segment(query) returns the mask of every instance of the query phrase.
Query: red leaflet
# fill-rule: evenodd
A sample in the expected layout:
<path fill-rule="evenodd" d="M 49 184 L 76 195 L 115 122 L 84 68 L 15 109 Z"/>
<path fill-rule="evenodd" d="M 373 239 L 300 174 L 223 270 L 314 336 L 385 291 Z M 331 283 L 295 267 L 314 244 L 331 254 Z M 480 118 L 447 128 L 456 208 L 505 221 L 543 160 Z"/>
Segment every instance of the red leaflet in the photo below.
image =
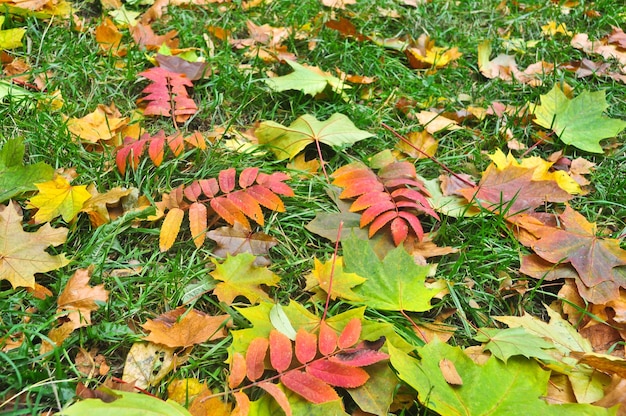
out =
<path fill-rule="evenodd" d="M 339 169 L 332 175 L 334 184 L 344 189 L 340 195 L 342 199 L 356 198 L 350 209 L 351 213 L 363 211 L 360 222 L 361 227 L 369 226 L 369 236 L 371 237 L 380 230 L 387 226 L 396 245 L 401 244 L 407 237 L 410 232 L 415 234 L 421 240 L 424 233 L 418 215 L 425 213 L 436 219 L 440 219 L 427 199 L 428 195 L 423 183 L 417 176 L 414 165 L 408 162 L 393 162 L 380 169 L 377 175 L 365 165 L 358 163 L 347 165 Z"/>
<path fill-rule="evenodd" d="M 246 364 L 246 360 L 241 353 L 235 352 L 233 356 L 230 368 L 230 373 L 228 379 L 228 384 L 231 389 L 235 388 L 241 384 L 246 376 L 247 368 Z"/>
<path fill-rule="evenodd" d="M 319 350 L 322 355 L 328 355 L 335 351 L 337 347 L 337 335 L 333 329 L 324 321 L 321 321 L 320 325 L 319 334 Z"/>
<path fill-rule="evenodd" d="M 259 172 L 259 168 L 246 168 L 240 173 L 239 180 L 239 185 L 242 189 L 251 186 L 255 181 L 257 177 Z"/>
<path fill-rule="evenodd" d="M 248 416 L 250 409 L 250 401 L 248 397 L 245 393 L 241 392 L 237 392 L 232 394 L 234 395 L 236 402 L 236 407 L 232 410 L 231 416 Z"/>
<path fill-rule="evenodd" d="M 207 209 L 205 205 L 199 202 L 195 202 L 190 205 L 189 210 L 189 221 L 191 234 L 196 248 L 200 248 L 204 241 L 206 236 L 207 220 Z"/>
<path fill-rule="evenodd" d="M 233 191 L 235 187 L 236 172 L 235 168 L 232 168 L 220 171 L 218 176 L 218 180 L 221 191 L 226 194 Z"/>
<path fill-rule="evenodd" d="M 317 404 L 338 400 L 339 397 L 334 389 L 326 383 L 311 375 L 302 371 L 297 370 L 293 370 L 286 373 L 280 377 L 280 381 L 290 390 L 298 394 L 308 401 Z"/>
<path fill-rule="evenodd" d="M 340 335 L 337 342 L 339 349 L 345 349 L 351 347 L 357 343 L 360 337 L 362 326 L 361 320 L 358 318 L 354 318 L 350 320 Z"/>
<path fill-rule="evenodd" d="M 304 365 L 314 359 L 317 353 L 317 339 L 316 335 L 308 332 L 304 329 L 300 328 L 296 334 L 295 345 L 295 352 L 297 360 Z"/>
<path fill-rule="evenodd" d="M 138 101 L 140 103 L 144 101 L 148 103 L 144 111 L 144 115 L 157 115 L 174 117 L 177 122 L 185 122 L 191 115 L 196 113 L 198 109 L 195 103 L 189 96 L 186 87 L 193 87 L 193 83 L 183 74 L 169 71 L 160 67 L 154 67 L 138 74 L 153 81 L 142 91 L 146 96 Z"/>
<path fill-rule="evenodd" d="M 311 363 L 306 367 L 306 371 L 313 376 L 331 385 L 346 388 L 355 388 L 364 384 L 370 378 L 366 371 L 360 368 L 346 365 L 340 362 L 323 359 Z"/>
<path fill-rule="evenodd" d="M 264 362 L 268 347 L 269 344 L 267 339 L 263 338 L 255 338 L 249 345 L 246 355 L 247 375 L 248 379 L 255 381 L 263 375 L 264 369 Z"/>
<path fill-rule="evenodd" d="M 379 351 L 368 349 L 360 349 L 347 352 L 341 352 L 330 357 L 328 361 L 339 362 L 348 366 L 357 367 L 363 367 L 385 360 L 389 358 L 388 354 Z"/>
<path fill-rule="evenodd" d="M 291 364 L 292 358 L 292 347 L 291 340 L 285 335 L 274 329 L 272 329 L 269 336 L 270 354 L 270 361 L 273 368 L 280 373 L 288 369 Z"/>
<path fill-rule="evenodd" d="M 292 416 L 292 411 L 290 405 L 287 398 L 285 394 L 277 385 L 267 382 L 261 382 L 256 385 L 261 388 L 271 395 L 276 401 L 283 410 L 287 416 Z"/>

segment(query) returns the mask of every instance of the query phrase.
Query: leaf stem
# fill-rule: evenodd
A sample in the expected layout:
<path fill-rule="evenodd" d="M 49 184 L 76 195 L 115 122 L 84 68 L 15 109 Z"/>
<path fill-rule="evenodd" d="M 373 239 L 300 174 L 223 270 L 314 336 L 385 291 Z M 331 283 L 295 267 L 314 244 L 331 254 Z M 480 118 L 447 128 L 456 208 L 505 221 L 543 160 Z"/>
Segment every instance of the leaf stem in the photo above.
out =
<path fill-rule="evenodd" d="M 322 322 L 326 319 L 327 313 L 331 296 L 333 279 L 335 270 L 336 259 L 337 259 L 338 248 L 340 241 L 343 225 L 343 221 L 340 221 L 338 228 L 332 262 L 327 294 L 323 315 L 321 319 Z"/>

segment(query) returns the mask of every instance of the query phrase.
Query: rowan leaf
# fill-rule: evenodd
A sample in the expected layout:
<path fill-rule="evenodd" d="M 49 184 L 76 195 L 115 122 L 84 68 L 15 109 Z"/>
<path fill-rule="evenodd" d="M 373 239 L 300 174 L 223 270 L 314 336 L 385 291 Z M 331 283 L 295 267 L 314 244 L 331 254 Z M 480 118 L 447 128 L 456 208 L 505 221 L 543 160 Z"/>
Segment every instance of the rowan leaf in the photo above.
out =
<path fill-rule="evenodd" d="M 44 251 L 50 246 L 56 246 L 64 243 L 69 230 L 65 228 L 52 228 L 48 222 L 35 232 L 24 232 L 21 225 L 22 217 L 12 202 L 7 206 L 0 206 L 0 259 L 0 280 L 8 280 L 13 288 L 20 287 L 35 288 L 35 273 L 43 273 L 61 268 L 69 263 L 63 254 L 51 255 Z"/>
<path fill-rule="evenodd" d="M 362 328 L 361 319 L 355 318 L 350 320 L 344 329 L 340 334 L 337 343 L 339 349 L 345 349 L 351 347 L 357 343 L 360 337 Z"/>
<path fill-rule="evenodd" d="M 316 67 L 302 65 L 294 61 L 288 60 L 284 60 L 294 71 L 284 76 L 269 78 L 262 80 L 273 90 L 279 92 L 289 90 L 298 90 L 308 95 L 315 96 L 321 93 L 328 87 L 334 92 L 342 97 L 345 102 L 350 100 L 344 90 L 352 87 L 347 85 L 340 79 L 327 72 L 325 72 Z"/>
<path fill-rule="evenodd" d="M 251 403 L 247 395 L 243 392 L 239 391 L 232 394 L 235 398 L 236 402 L 236 406 L 230 416 L 247 416 L 249 415 Z"/>
<path fill-rule="evenodd" d="M 61 215 L 64 221 L 69 222 L 75 218 L 77 214 L 81 211 L 85 202 L 91 198 L 91 194 L 87 191 L 87 187 L 83 185 L 76 186 L 72 186 L 64 176 L 59 175 L 52 180 L 42 183 L 35 184 L 39 191 L 39 193 L 30 199 L 28 208 L 39 208 L 34 217 L 37 223 L 48 222 Z"/>
<path fill-rule="evenodd" d="M 292 416 L 292 411 L 288 399 L 286 395 L 277 385 L 267 382 L 261 382 L 256 385 L 264 390 L 273 397 L 287 416 Z"/>
<path fill-rule="evenodd" d="M 162 314 L 153 320 L 149 319 L 141 326 L 152 333 L 142 339 L 158 344 L 161 344 L 171 348 L 182 347 L 184 348 L 211 340 L 223 338 L 227 335 L 224 326 L 231 316 L 227 315 L 211 316 L 199 311 L 192 309 L 188 310 L 182 307 Z"/>
<path fill-rule="evenodd" d="M 198 110 L 194 101 L 190 98 L 186 88 L 193 88 L 193 83 L 183 74 L 172 72 L 160 67 L 154 67 L 138 74 L 152 81 L 142 92 L 147 95 L 137 103 L 148 102 L 144 110 L 144 115 L 164 116 L 173 117 L 176 122 L 183 122 L 189 119 L 191 115 L 195 114 Z"/>
<path fill-rule="evenodd" d="M 232 357 L 230 365 L 230 369 L 228 379 L 228 384 L 231 389 L 238 387 L 244 380 L 247 374 L 247 368 L 246 359 L 242 353 L 236 352 L 232 355 Z"/>
<path fill-rule="evenodd" d="M 566 144 L 570 144 L 584 151 L 602 154 L 603 150 L 599 143 L 603 139 L 617 136 L 626 126 L 626 121 L 602 116 L 603 112 L 608 108 L 604 90 L 594 92 L 584 91 L 573 99 L 569 100 L 558 86 L 554 86 L 550 92 L 540 96 L 541 105 L 537 105 L 534 109 L 535 121 L 539 125 L 555 132 L 561 141 Z"/>
<path fill-rule="evenodd" d="M 322 355 L 328 355 L 334 352 L 337 348 L 337 341 L 338 337 L 336 333 L 326 322 L 327 321 L 321 320 L 320 324 L 318 340 L 318 344 L 319 350 Z"/>
<path fill-rule="evenodd" d="M 555 359 L 544 350 L 554 348 L 554 345 L 546 341 L 540 337 L 529 333 L 521 326 L 516 328 L 501 329 L 489 328 L 482 328 L 478 334 L 473 338 L 477 341 L 486 343 L 483 348 L 492 352 L 493 355 L 501 360 L 506 364 L 508 359 L 513 356 L 521 355 L 528 358 L 535 358 L 545 360 L 551 360 Z"/>
<path fill-rule="evenodd" d="M 214 271 L 210 273 L 213 278 L 220 281 L 214 290 L 214 293 L 220 301 L 224 302 L 230 305 L 237 296 L 242 296 L 248 299 L 253 304 L 263 300 L 270 301 L 269 297 L 259 285 L 276 286 L 280 278 L 275 274 L 265 267 L 258 267 L 254 266 L 255 256 L 248 253 L 242 253 L 235 256 L 227 255 L 226 260 L 222 263 L 212 260 L 216 267 Z"/>
<path fill-rule="evenodd" d="M 264 362 L 269 345 L 267 338 L 257 338 L 252 341 L 248 347 L 246 354 L 247 378 L 252 381 L 255 381 L 260 378 L 265 370 Z"/>
<path fill-rule="evenodd" d="M 307 331 L 303 328 L 300 328 L 297 332 L 295 342 L 295 354 L 297 359 L 300 363 L 305 364 L 313 360 L 317 354 L 317 336 L 314 334 Z"/>
<path fill-rule="evenodd" d="M 626 250 L 620 248 L 620 240 L 599 237 L 595 223 L 589 223 L 584 216 L 574 210 L 570 206 L 566 206 L 564 212 L 559 215 L 559 227 L 548 225 L 533 227 L 531 233 L 536 237 L 536 241 L 527 242 L 536 254 L 545 260 L 553 264 L 571 264 L 578 275 L 575 280 L 580 294 L 583 298 L 595 304 L 604 304 L 620 297 L 620 287 L 626 287 L 626 274 L 621 266 L 626 266 Z M 521 222 L 520 227 L 526 226 Z"/>
<path fill-rule="evenodd" d="M 326 299 L 327 290 L 331 289 L 330 298 L 334 300 L 339 298 L 351 301 L 360 301 L 363 299 L 355 293 L 352 289 L 367 280 L 354 273 L 348 273 L 344 271 L 343 258 L 339 255 L 334 261 L 332 259 L 324 263 L 320 262 L 317 258 L 314 258 L 314 269 L 306 277 L 306 285 L 305 290 L 314 292 L 320 298 Z M 329 285 L 332 277 L 332 287 Z"/>
<path fill-rule="evenodd" d="M 562 415 L 578 414 L 603 415 L 614 414 L 614 411 L 585 404 L 571 404 L 549 405 L 541 398 L 545 395 L 550 373 L 542 369 L 536 362 L 514 357 L 505 364 L 493 356 L 483 365 L 477 365 L 458 347 L 453 347 L 443 343 L 436 338 L 418 350 L 420 359 L 413 358 L 391 346 L 389 348 L 392 364 L 401 379 L 418 391 L 419 402 L 441 415 L 523 414 Z M 449 360 L 454 366 L 463 381 L 463 385 L 450 384 L 444 377 L 439 365 L 442 360 Z M 488 391 L 490 394 L 476 394 L 476 386 L 480 386 L 480 392 Z"/>
<path fill-rule="evenodd" d="M 189 221 L 191 234 L 196 248 L 200 248 L 203 244 L 206 236 L 207 222 L 207 210 L 206 205 L 198 202 L 193 202 L 189 207 Z"/>
<path fill-rule="evenodd" d="M 143 411 L 149 409 L 150 415 L 159 416 L 192 416 L 184 407 L 172 400 L 163 401 L 152 395 L 124 391 L 110 390 L 114 394 L 115 400 L 108 402 L 95 398 L 91 398 L 80 401 L 63 410 L 60 414 L 68 416 L 80 416 L 84 415 L 97 416 L 108 416 L 114 414 L 122 416 L 125 415 L 137 414 L 138 409 L 144 409 L 138 411 Z"/>
<path fill-rule="evenodd" d="M 319 404 L 340 399 L 335 390 L 328 384 L 314 376 L 305 372 L 298 370 L 292 370 L 280 376 L 280 380 L 283 385 L 292 391 L 298 394 L 308 401 L 315 404 Z"/>
<path fill-rule="evenodd" d="M 34 184 L 48 181 L 52 179 L 54 175 L 54 169 L 50 166 L 42 162 L 29 165 L 24 165 L 23 160 L 25 149 L 22 138 L 14 138 L 6 140 L 0 151 L 0 202 L 4 202 L 16 196 L 28 191 L 32 191 L 38 189 Z"/>
<path fill-rule="evenodd" d="M 411 256 L 400 246 L 390 251 L 381 262 L 369 243 L 351 236 L 343 241 L 344 260 L 346 264 L 346 270 L 357 274 L 367 279 L 364 283 L 356 288 L 355 292 L 363 298 L 363 302 L 373 309 L 401 311 L 400 310 L 419 312 L 428 310 L 432 307 L 430 301 L 441 289 L 435 288 L 430 288 L 425 285 L 425 280 L 430 268 L 426 266 L 420 266 L 416 264 Z"/>
<path fill-rule="evenodd" d="M 287 127 L 272 121 L 264 121 L 254 132 L 260 144 L 267 144 L 278 160 L 292 159 L 303 150 L 309 144 L 318 142 L 337 148 L 349 146 L 359 141 L 374 136 L 371 133 L 358 129 L 349 118 L 342 114 L 336 112 L 327 121 L 319 121 L 313 116 L 308 114 L 300 117 Z"/>
<path fill-rule="evenodd" d="M 163 252 L 169 250 L 175 241 L 180 229 L 184 215 L 184 211 L 179 208 L 172 208 L 167 213 L 161 227 L 159 241 L 160 251 Z"/>
<path fill-rule="evenodd" d="M 277 372 L 281 373 L 288 369 L 291 364 L 293 354 L 291 340 L 285 335 L 276 330 L 272 330 L 269 336 L 270 358 L 270 362 L 272 366 Z"/>
<path fill-rule="evenodd" d="M 91 274 L 91 270 L 87 269 L 78 269 L 68 281 L 63 290 L 59 295 L 57 301 L 58 308 L 56 312 L 68 312 L 67 317 L 73 324 L 75 329 L 82 327 L 91 325 L 91 312 L 96 310 L 100 307 L 96 302 L 107 302 L 109 291 L 105 290 L 103 284 L 95 286 L 89 286 L 89 281 Z"/>
<path fill-rule="evenodd" d="M 361 229 L 369 224 L 369 234 L 370 238 L 388 224 L 390 233 L 396 246 L 400 245 L 408 236 L 410 230 L 420 241 L 425 233 L 417 215 L 425 213 L 439 220 L 439 218 L 427 199 L 429 195 L 422 181 L 417 177 L 414 165 L 408 162 L 393 162 L 381 168 L 377 174 L 366 166 L 357 162 L 342 167 L 333 173 L 333 184 L 344 189 L 338 197 L 343 199 L 356 198 L 350 208 L 351 212 L 362 211 L 360 223 Z"/>
<path fill-rule="evenodd" d="M 327 359 L 321 359 L 309 363 L 306 368 L 307 372 L 317 378 L 333 386 L 347 388 L 354 388 L 363 385 L 370 378 L 366 371 L 358 367 L 349 366 L 337 361 L 331 361 Z"/>

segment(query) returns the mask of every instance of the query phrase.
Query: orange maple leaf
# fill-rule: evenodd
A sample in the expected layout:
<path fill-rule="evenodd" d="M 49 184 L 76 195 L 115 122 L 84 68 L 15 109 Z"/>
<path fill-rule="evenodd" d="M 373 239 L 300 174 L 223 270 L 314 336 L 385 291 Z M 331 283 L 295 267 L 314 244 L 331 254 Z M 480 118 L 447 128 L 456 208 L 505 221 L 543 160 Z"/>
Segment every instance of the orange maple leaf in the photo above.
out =
<path fill-rule="evenodd" d="M 88 269 L 78 269 L 68 281 L 64 289 L 60 294 L 57 301 L 58 307 L 57 312 L 68 312 L 67 317 L 74 325 L 74 329 L 91 325 L 91 312 L 96 310 L 100 307 L 96 302 L 106 302 L 108 298 L 109 293 L 102 284 L 93 287 L 88 285 L 92 270 Z"/>
<path fill-rule="evenodd" d="M 151 333 L 142 339 L 158 344 L 173 348 L 182 347 L 184 348 L 210 340 L 222 338 L 226 336 L 226 331 L 224 327 L 225 322 L 230 319 L 229 315 L 210 316 L 202 312 L 192 309 L 188 311 L 182 307 L 162 314 L 153 320 L 149 320 L 141 326 L 146 330 L 151 331 Z"/>

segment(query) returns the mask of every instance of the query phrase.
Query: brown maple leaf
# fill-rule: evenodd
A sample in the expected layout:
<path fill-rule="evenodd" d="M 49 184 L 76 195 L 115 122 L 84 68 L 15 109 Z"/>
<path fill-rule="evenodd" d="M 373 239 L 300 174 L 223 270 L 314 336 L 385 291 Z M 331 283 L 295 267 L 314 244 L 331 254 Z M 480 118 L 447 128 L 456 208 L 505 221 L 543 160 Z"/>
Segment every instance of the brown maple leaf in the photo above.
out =
<path fill-rule="evenodd" d="M 104 285 L 89 286 L 89 281 L 92 269 L 78 269 L 68 281 L 64 289 L 60 294 L 57 301 L 58 307 L 57 312 L 68 312 L 67 317 L 74 325 L 74 329 L 91 325 L 91 312 L 96 310 L 100 307 L 96 302 L 107 302 L 109 292 L 104 289 Z"/>
<path fill-rule="evenodd" d="M 619 240 L 598 237 L 595 223 L 590 223 L 579 213 L 567 205 L 565 211 L 558 216 L 560 227 L 533 225 L 531 233 L 536 237 L 536 241 L 525 241 L 534 251 L 537 255 L 549 263 L 545 270 L 547 274 L 556 265 L 571 265 L 577 274 L 575 279 L 580 295 L 585 299 L 594 304 L 603 304 L 620 297 L 619 287 L 626 287 L 626 261 L 626 250 L 621 249 Z M 525 224 L 521 222 L 520 226 L 524 228 Z"/>
<path fill-rule="evenodd" d="M 219 245 L 214 251 L 215 256 L 225 258 L 228 254 L 234 256 L 240 253 L 250 253 L 257 256 L 253 264 L 255 267 L 267 266 L 271 264 L 270 258 L 266 256 L 271 248 L 275 246 L 278 242 L 276 239 L 262 232 L 253 233 L 245 228 L 240 224 L 236 222 L 233 227 L 228 226 L 209 231 L 206 235 Z"/>
<path fill-rule="evenodd" d="M 151 331 L 151 333 L 143 339 L 154 343 L 164 345 L 171 348 L 183 347 L 184 348 L 210 340 L 222 338 L 226 336 L 226 332 L 224 325 L 231 316 L 227 315 L 211 316 L 199 311 L 192 309 L 188 311 L 183 307 L 162 314 L 153 320 L 149 320 L 141 326 L 146 330 Z"/>
<path fill-rule="evenodd" d="M 65 242 L 68 232 L 68 228 L 52 228 L 48 222 L 33 233 L 23 231 L 21 224 L 23 216 L 16 210 L 15 204 L 11 203 L 7 206 L 0 206 L 0 280 L 8 280 L 14 287 L 35 287 L 35 273 L 43 273 L 60 268 L 69 263 L 63 254 L 51 255 L 44 251 L 50 246 L 56 246 Z"/>

